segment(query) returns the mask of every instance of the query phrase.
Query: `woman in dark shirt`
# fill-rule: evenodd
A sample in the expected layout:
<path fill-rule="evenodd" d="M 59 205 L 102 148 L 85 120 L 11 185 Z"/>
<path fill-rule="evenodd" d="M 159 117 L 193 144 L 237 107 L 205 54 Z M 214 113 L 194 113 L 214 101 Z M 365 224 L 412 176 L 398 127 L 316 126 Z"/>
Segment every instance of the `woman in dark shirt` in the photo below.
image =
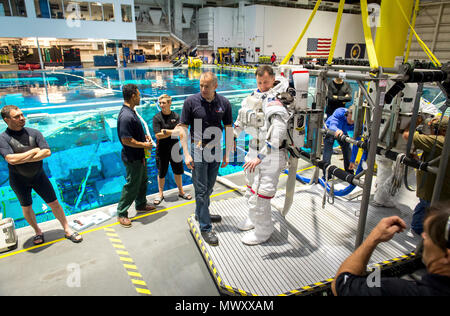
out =
<path fill-rule="evenodd" d="M 192 199 L 191 195 L 184 192 L 182 184 L 182 177 L 184 170 L 177 137 L 172 137 L 173 130 L 179 122 L 179 115 L 171 110 L 171 97 L 166 94 L 159 96 L 159 103 L 161 107 L 161 111 L 153 117 L 153 128 L 157 141 L 156 158 L 156 162 L 158 169 L 158 178 L 159 196 L 154 200 L 154 204 L 158 206 L 164 198 L 163 191 L 164 191 L 165 179 L 168 169 L 170 163 L 179 192 L 179 197 L 188 200 Z"/>

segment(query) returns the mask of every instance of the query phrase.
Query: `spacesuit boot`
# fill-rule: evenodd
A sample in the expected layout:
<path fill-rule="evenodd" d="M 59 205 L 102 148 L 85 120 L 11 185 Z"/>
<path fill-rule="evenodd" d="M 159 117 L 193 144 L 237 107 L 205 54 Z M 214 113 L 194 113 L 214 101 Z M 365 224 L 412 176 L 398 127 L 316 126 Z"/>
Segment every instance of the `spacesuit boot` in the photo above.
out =
<path fill-rule="evenodd" d="M 392 197 L 390 193 L 390 187 L 392 182 L 393 172 L 393 161 L 384 157 L 378 156 L 376 157 L 377 169 L 376 188 L 374 197 L 372 205 L 378 207 L 396 207 L 392 200 Z"/>
<path fill-rule="evenodd" d="M 249 233 L 245 234 L 241 240 L 244 244 L 249 245 L 257 245 L 266 242 L 271 236 L 274 230 L 274 226 L 271 215 L 271 208 L 270 199 L 258 197 L 255 193 L 250 199 L 252 204 L 254 203 L 255 207 L 249 210 L 250 219 L 254 224 L 255 229 Z"/>
<path fill-rule="evenodd" d="M 274 225 L 272 219 L 271 199 L 275 196 L 281 170 L 285 170 L 287 155 L 284 151 L 268 155 L 258 167 L 255 172 L 254 182 L 252 187 L 253 193 L 248 202 L 249 206 L 248 219 L 254 226 L 254 230 L 248 233 L 242 238 L 242 242 L 247 245 L 256 245 L 266 242 L 270 237 L 274 230 Z"/>
<path fill-rule="evenodd" d="M 249 209 L 253 206 L 250 204 L 254 201 L 249 199 L 253 196 L 252 190 L 252 186 L 254 182 L 255 174 L 256 173 L 251 173 L 247 172 L 245 173 L 246 183 L 246 191 L 244 195 L 245 200 L 247 201 L 247 205 Z M 237 228 L 242 231 L 247 231 L 252 229 L 255 227 L 252 221 L 248 215 L 247 218 L 243 219 L 242 221 L 238 223 Z M 256 150 L 250 148 L 250 149 L 246 156 L 245 157 L 245 162 L 249 161 L 257 156 L 257 154 Z"/>

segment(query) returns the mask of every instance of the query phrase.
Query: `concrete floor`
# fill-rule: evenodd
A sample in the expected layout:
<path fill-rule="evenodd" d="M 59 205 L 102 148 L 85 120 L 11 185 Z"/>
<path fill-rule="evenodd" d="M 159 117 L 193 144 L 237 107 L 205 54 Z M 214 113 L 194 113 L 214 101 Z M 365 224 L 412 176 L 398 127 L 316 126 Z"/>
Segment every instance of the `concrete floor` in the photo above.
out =
<path fill-rule="evenodd" d="M 0 254 L 0 296 L 21 295 L 42 295 L 49 296 L 68 295 L 73 296 L 82 295 L 97 296 L 124 295 L 129 296 L 146 294 L 138 293 L 137 287 L 157 296 L 216 296 L 221 295 L 188 228 L 187 219 L 194 212 L 195 202 L 178 199 L 176 189 L 165 192 L 165 200 L 157 207 L 157 211 L 134 217 L 132 228 L 124 228 L 119 225 L 115 217 L 101 224 L 89 228 L 82 233 L 83 243 L 75 244 L 63 238 L 64 232 L 56 220 L 39 224 L 44 233 L 46 243 L 37 247 L 32 245 L 33 230 L 29 227 L 18 229 L 19 244 L 17 249 Z M 238 193 L 223 185 L 216 183 L 211 197 L 212 201 L 240 196 Z M 397 201 L 400 208 L 412 208 L 417 201 L 410 196 L 402 194 Z M 242 173 L 226 177 L 238 185 L 244 185 L 245 180 Z M 108 212 L 113 205 L 81 214 L 86 215 L 100 211 Z M 298 170 L 310 167 L 308 163 L 300 161 Z M 279 189 L 283 188 L 287 177 L 281 175 Z M 144 287 L 133 283 L 132 279 L 146 282 Z M 129 270 L 141 274 L 138 278 L 128 275 Z M 193 186 L 186 186 L 185 191 L 194 195 Z M 119 255 L 115 250 L 127 251 L 127 256 Z M 118 242 L 124 249 L 117 249 L 112 245 Z M 129 212 L 130 217 L 135 216 L 133 205 Z M 310 175 L 313 169 L 308 169 L 301 174 Z M 338 159 L 333 155 L 333 163 L 342 164 Z M 155 195 L 148 196 L 148 202 L 153 201 Z M 69 221 L 81 215 L 68 216 Z M 132 264 L 131 269 L 123 264 Z M 130 262 L 124 262 L 126 256 Z"/>

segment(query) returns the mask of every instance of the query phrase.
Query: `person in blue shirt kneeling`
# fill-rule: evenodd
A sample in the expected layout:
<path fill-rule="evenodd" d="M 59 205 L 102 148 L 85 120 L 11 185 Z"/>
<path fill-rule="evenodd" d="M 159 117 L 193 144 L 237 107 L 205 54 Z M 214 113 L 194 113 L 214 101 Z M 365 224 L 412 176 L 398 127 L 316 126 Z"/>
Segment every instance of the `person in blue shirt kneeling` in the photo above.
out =
<path fill-rule="evenodd" d="M 326 120 L 326 124 L 328 129 L 335 132 L 335 136 L 349 135 L 348 134 L 349 131 L 353 131 L 354 127 L 354 122 L 352 117 L 353 111 L 353 105 L 348 108 L 341 107 L 335 110 L 333 114 Z M 355 167 L 354 161 L 356 157 L 355 153 L 352 155 L 350 144 L 342 141 L 338 140 L 342 150 L 344 161 L 344 167 L 345 171 L 352 173 Z M 332 135 L 326 135 L 324 140 L 323 157 L 323 161 L 330 163 L 333 152 L 333 146 L 335 139 Z M 325 175 L 325 169 L 324 171 L 324 177 Z"/>

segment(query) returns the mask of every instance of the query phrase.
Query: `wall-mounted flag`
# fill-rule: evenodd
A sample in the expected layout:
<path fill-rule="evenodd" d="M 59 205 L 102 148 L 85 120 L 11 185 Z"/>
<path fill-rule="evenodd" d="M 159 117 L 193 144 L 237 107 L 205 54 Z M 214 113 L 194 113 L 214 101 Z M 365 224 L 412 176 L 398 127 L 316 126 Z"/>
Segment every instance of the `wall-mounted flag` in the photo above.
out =
<path fill-rule="evenodd" d="M 306 54 L 307 56 L 316 57 L 327 57 L 329 54 L 331 46 L 331 38 L 308 38 L 307 41 L 307 50 Z"/>
<path fill-rule="evenodd" d="M 364 59 L 366 50 L 366 44 L 356 43 L 347 43 L 346 46 L 345 58 L 348 59 Z"/>

